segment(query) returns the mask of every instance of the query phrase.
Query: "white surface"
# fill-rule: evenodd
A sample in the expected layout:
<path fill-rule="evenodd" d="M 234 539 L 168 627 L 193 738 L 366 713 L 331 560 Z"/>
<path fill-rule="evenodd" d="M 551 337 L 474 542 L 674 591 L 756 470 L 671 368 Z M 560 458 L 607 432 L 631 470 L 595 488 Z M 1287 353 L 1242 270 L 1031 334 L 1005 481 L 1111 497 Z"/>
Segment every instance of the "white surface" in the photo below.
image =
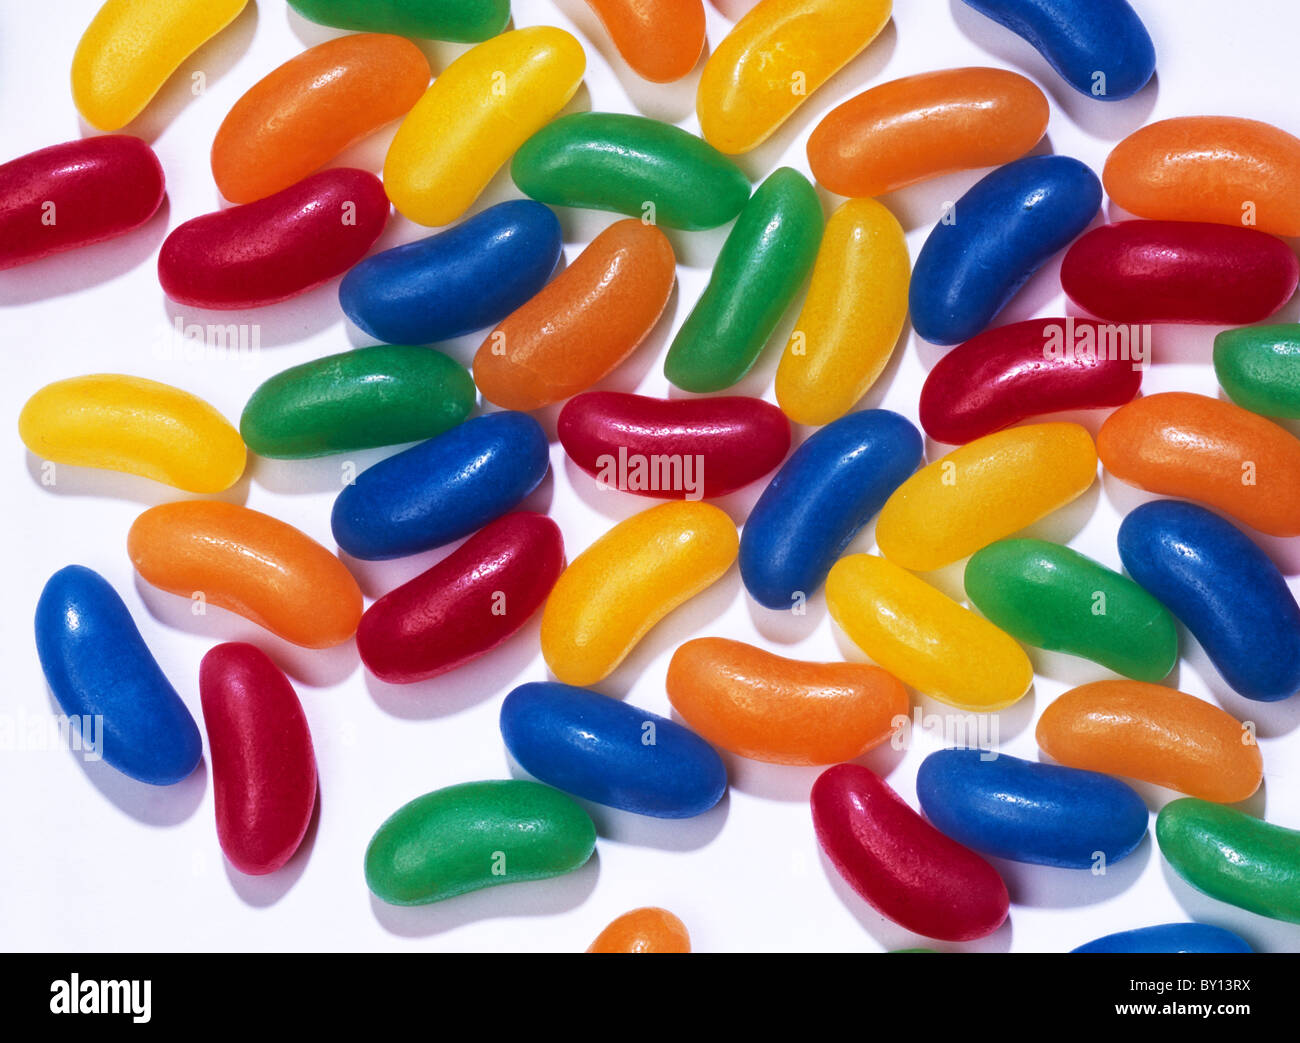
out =
<path fill-rule="evenodd" d="M 591 863 L 569 878 L 503 887 L 420 909 L 391 909 L 371 900 L 361 874 L 362 853 L 377 824 L 406 800 L 447 784 L 510 774 L 496 723 L 501 697 L 516 684 L 547 677 L 537 647 L 537 620 L 491 656 L 434 682 L 398 689 L 367 677 L 351 644 L 325 653 L 297 650 L 217 608 L 196 620 L 185 601 L 141 585 L 125 556 L 125 532 L 142 507 L 176 498 L 174 490 L 126 476 L 64 469 L 50 490 L 13 431 L 22 402 L 50 380 L 112 370 L 152 377 L 202 394 L 234 421 L 256 385 L 282 368 L 366 342 L 341 316 L 334 283 L 294 302 L 235 318 L 262 324 L 258 357 L 188 361 L 158 354 L 176 314 L 156 284 L 155 254 L 169 227 L 219 205 L 206 158 L 216 128 L 235 100 L 258 79 L 303 48 L 339 34 L 299 19 L 279 0 L 261 0 L 183 67 L 132 130 L 154 143 L 168 175 L 168 203 L 146 228 L 115 242 L 0 274 L 0 332 L 5 370 L 0 406 L 9 434 L 4 460 L 7 595 L 2 599 L 6 684 L 0 711 L 17 724 L 52 712 L 32 643 L 31 614 L 45 578 L 70 561 L 97 568 L 115 585 L 198 720 L 197 662 L 214 642 L 239 638 L 260 644 L 296 681 L 314 736 L 322 789 L 318 826 L 290 865 L 270 878 L 245 878 L 227 867 L 216 841 L 208 763 L 176 788 L 152 789 L 64 751 L 0 751 L 0 939 L 7 949 L 580 950 L 614 917 L 638 905 L 665 905 L 687 922 L 696 950 L 872 950 L 930 944 L 881 919 L 840 881 L 817 852 L 806 800 L 817 771 L 728 759 L 732 786 L 720 806 L 693 822 L 662 822 L 595 808 L 601 838 Z M 1007 66 L 1032 76 L 1053 100 L 1046 148 L 1080 158 L 1099 172 L 1112 143 L 1149 120 L 1215 112 L 1257 117 L 1300 132 L 1293 101 L 1299 9 L 1289 0 L 1255 0 L 1226 9 L 1220 0 L 1136 0 L 1159 51 L 1159 79 L 1130 101 L 1104 105 L 1071 92 L 1024 42 L 954 0 L 898 0 L 893 21 L 869 49 L 813 97 L 772 142 L 740 161 L 755 180 L 784 162 L 807 172 L 803 143 L 822 113 L 868 86 L 918 71 L 977 64 Z M 1191 917 L 1235 929 L 1261 950 L 1300 950 L 1300 929 L 1238 911 L 1194 892 L 1163 865 L 1152 836 L 1107 876 L 1000 863 L 1014 901 L 1007 925 L 967 950 L 1063 951 L 1106 932 Z M 56 5 L 6 3 L 0 13 L 0 125 L 5 159 L 81 134 L 66 71 L 96 0 L 64 0 Z M 725 634 L 803 658 L 859 657 L 834 629 L 818 596 L 803 621 L 759 609 L 745 597 L 736 570 L 654 630 L 601 691 L 667 714 L 663 677 L 672 649 L 692 635 Z M 553 23 L 575 31 L 589 54 L 587 81 L 571 108 L 640 111 L 694 129 L 694 77 L 666 88 L 643 83 L 624 67 L 582 0 L 514 0 L 516 25 Z M 1255 705 L 1230 693 L 1187 638 L 1174 683 L 1258 723 L 1267 779 L 1247 810 L 1300 828 L 1300 700 Z M 227 498 L 282 517 L 331 547 L 328 510 L 339 483 L 339 459 L 307 463 L 256 461 Z M 557 517 L 572 558 L 612 524 L 653 502 L 606 491 L 567 463 L 555 444 L 552 474 L 526 505 Z M 659 329 L 608 386 L 663 395 L 662 353 L 700 291 L 724 232 L 671 235 L 683 263 L 679 288 Z M 1035 532 L 1059 538 L 1117 568 L 1117 520 L 1146 497 L 1108 478 Z M 1033 725 L 1041 709 L 1065 687 L 1111 675 L 1084 661 L 1033 653 L 1039 673 L 1030 695 L 1000 717 L 1002 749 L 1035 759 Z M 1159 329 L 1146 389 L 1214 392 L 1210 329 Z M 890 407 L 915 420 L 919 386 L 940 352 L 908 336 L 866 405 Z M 982 171 L 902 191 L 885 200 L 905 224 L 914 257 L 945 201 L 957 198 Z M 905 754 L 884 747 L 863 759 L 913 803 L 916 766 L 939 743 L 922 735 Z M 1052 264 L 1009 307 L 1002 321 L 1056 313 L 1065 305 Z M 439 553 L 355 569 L 369 598 L 426 569 Z M 563 212 L 569 259 L 616 215 Z M 797 307 L 740 391 L 771 397 L 771 376 Z M 1264 543 L 1300 589 L 1300 546 L 1270 539 Z M 391 128 L 344 159 L 378 170 Z M 380 247 L 428 234 L 394 218 Z M 721 503 L 740 521 L 762 485 Z M 517 194 L 503 174 L 478 207 Z M 430 44 L 436 71 L 465 48 Z M 467 362 L 480 338 L 468 336 L 448 349 Z M 960 594 L 959 567 L 934 577 L 946 590 Z M 710 7 L 710 39 L 716 44 L 729 23 Z M 206 94 L 191 95 L 193 72 L 206 73 Z M 231 321 L 191 311 L 186 322 Z M 1154 809 L 1170 796 L 1144 787 Z M 354 454 L 363 466 L 386 453 Z"/>

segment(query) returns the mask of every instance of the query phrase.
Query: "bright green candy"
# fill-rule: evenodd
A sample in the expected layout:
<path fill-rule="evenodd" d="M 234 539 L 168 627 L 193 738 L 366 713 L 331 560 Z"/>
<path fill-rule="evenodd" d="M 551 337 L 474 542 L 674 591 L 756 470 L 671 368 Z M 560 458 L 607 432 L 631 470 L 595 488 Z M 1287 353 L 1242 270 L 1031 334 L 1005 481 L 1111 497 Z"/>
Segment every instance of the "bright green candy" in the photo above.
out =
<path fill-rule="evenodd" d="M 820 244 L 824 223 L 820 201 L 811 183 L 792 168 L 779 168 L 762 183 L 745 206 L 722 247 L 707 288 L 675 338 L 665 361 L 665 375 L 674 385 L 689 392 L 714 392 L 733 386 L 751 368 L 811 268 Z"/>
<path fill-rule="evenodd" d="M 1248 327 L 1224 331 L 1215 336 L 1213 361 L 1217 379 L 1233 402 L 1251 411 L 1268 417 L 1300 418 L 1300 325 L 1285 324 Z"/>
<path fill-rule="evenodd" d="M 1178 656 L 1178 636 L 1174 619 L 1165 607 L 1134 581 L 1069 548 L 1037 539 L 1012 539 L 995 542 L 971 556 L 963 576 L 967 594 L 976 607 L 995 624 L 1028 645 L 1085 657 L 1131 679 L 1158 682 L 1172 670 Z"/>
<path fill-rule="evenodd" d="M 572 799 L 559 791 L 528 780 L 470 782 L 434 791 L 404 805 L 379 827 L 365 854 L 365 875 L 369 889 L 382 900 L 393 905 L 427 904 L 486 887 L 552 877 L 576 870 L 586 863 L 595 848 L 596 835 L 593 821 Z"/>
<path fill-rule="evenodd" d="M 692 230 L 714 228 L 736 218 L 750 196 L 750 182 L 740 168 L 704 140 L 677 127 L 641 116 L 605 113 L 578 113 L 559 118 L 532 136 L 516 153 L 510 171 L 518 188 L 542 203 L 619 212 L 673 228 Z"/>
<path fill-rule="evenodd" d="M 510 0 L 289 0 L 290 6 L 305 18 L 317 23 L 338 28 L 458 42 L 479 42 L 502 33 L 510 17 Z"/>
<path fill-rule="evenodd" d="M 297 459 L 429 439 L 463 422 L 475 404 L 475 386 L 466 369 L 442 353 L 423 347 L 380 345 L 332 355 L 285 370 L 263 383 L 253 394 L 240 417 L 240 432 L 248 447 L 263 457 Z"/>
<path fill-rule="evenodd" d="M 1167 804 L 1157 816 L 1156 833 L 1161 852 L 1180 876 L 1206 895 L 1264 916 L 1300 924 L 1300 832 L 1267 823 L 1232 808 L 1194 798 L 1182 798 Z"/>

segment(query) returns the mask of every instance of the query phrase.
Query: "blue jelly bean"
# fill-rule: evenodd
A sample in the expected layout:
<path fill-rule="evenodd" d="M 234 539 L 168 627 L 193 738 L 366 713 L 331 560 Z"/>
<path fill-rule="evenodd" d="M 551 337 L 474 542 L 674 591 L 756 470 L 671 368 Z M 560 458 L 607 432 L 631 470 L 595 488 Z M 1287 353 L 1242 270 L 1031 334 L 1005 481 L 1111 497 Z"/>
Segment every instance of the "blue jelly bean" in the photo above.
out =
<path fill-rule="evenodd" d="M 38 656 L 47 681 L 64 714 L 71 718 L 102 720 L 100 755 L 106 763 L 132 778 L 154 785 L 171 785 L 191 775 L 203 754 L 200 734 L 193 717 L 152 656 L 121 597 L 103 577 L 89 568 L 72 564 L 53 574 L 40 594 L 35 617 L 35 636 Z"/>
<path fill-rule="evenodd" d="M 502 705 L 500 725 L 505 744 L 518 764 L 540 781 L 589 801 L 639 814 L 663 818 L 686 818 L 703 813 L 719 802 L 727 786 L 725 767 L 712 747 L 692 731 L 668 719 L 589 690 L 558 683 L 529 683 L 512 690 Z"/>
<path fill-rule="evenodd" d="M 923 445 L 919 431 L 901 415 L 885 410 L 869 410 L 846 415 L 814 433 L 788 459 L 763 492 L 742 529 L 739 558 L 742 579 L 751 596 L 762 605 L 776 609 L 796 607 L 822 586 L 830 569 L 859 530 L 879 511 L 892 492 L 915 471 L 922 459 Z"/>
<path fill-rule="evenodd" d="M 1073 953 L 1146 954 L 1191 953 L 1252 953 L 1251 947 L 1237 935 L 1223 928 L 1193 922 L 1164 924 L 1109 934 L 1073 949 Z"/>
<path fill-rule="evenodd" d="M 355 558 L 381 560 L 405 556 L 441 546 L 468 535 L 516 506 L 540 484 L 549 466 L 549 442 L 539 423 L 527 414 L 507 411 L 483 415 L 469 420 L 443 434 L 383 460 L 361 473 L 335 500 L 331 523 L 337 545 Z"/>
<path fill-rule="evenodd" d="M 340 285 L 339 296 L 343 310 L 356 325 L 375 339 L 397 344 L 424 344 L 442 341 L 494 325 L 539 292 L 553 273 L 562 251 L 562 233 L 558 219 L 548 207 L 530 200 L 513 200 L 495 205 L 444 232 L 381 252 L 361 262 L 349 272 Z"/>
<path fill-rule="evenodd" d="M 969 6 L 1009 29 L 1032 44 L 1065 81 L 1076 90 L 1099 100 L 1120 100 L 1132 96 L 1150 80 L 1155 71 L 1156 55 L 1152 41 L 1140 18 L 1126 0 L 964 0 Z"/>
<path fill-rule="evenodd" d="M 933 753 L 922 762 L 917 777 L 917 796 L 926 816 L 934 826 L 957 841 L 980 852 L 1015 861 L 1066 868 L 1086 869 L 1112 864 L 1131 854 L 1146 835 L 1149 811 L 1137 793 L 1121 781 L 1096 772 L 1023 760 L 1004 754 L 990 754 L 978 749 L 951 749 Z"/>
<path fill-rule="evenodd" d="M 909 290 L 911 317 L 916 333 L 929 342 L 946 345 L 964 342 L 982 332 L 1038 269 L 1085 230 L 1099 210 L 1102 197 L 1101 182 L 1089 167 L 1067 156 L 1039 156 L 1018 160 L 989 173 L 958 200 L 952 213 L 933 228 L 916 261 Z"/>
<path fill-rule="evenodd" d="M 1228 684 L 1241 695 L 1260 701 L 1279 701 L 1300 690 L 1300 610 L 1280 571 L 1260 548 L 1235 526 L 1203 507 L 1180 501 L 1156 501 L 1137 508 L 1126 517 L 1119 528 L 1118 543 L 1121 560 L 1131 577 L 1166 606 L 1190 630 Z"/>

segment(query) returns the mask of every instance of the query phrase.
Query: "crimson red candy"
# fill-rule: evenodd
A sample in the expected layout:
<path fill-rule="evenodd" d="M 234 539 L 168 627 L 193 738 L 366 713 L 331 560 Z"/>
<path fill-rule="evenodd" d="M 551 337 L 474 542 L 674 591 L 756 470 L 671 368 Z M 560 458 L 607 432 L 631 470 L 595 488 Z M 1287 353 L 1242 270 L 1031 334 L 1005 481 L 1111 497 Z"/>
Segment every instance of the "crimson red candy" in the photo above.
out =
<path fill-rule="evenodd" d="M 73 141 L 44 148 L 0 165 L 0 270 L 21 265 L 58 252 L 99 242 L 125 233 L 147 222 L 157 211 L 165 195 L 164 172 L 153 150 L 140 139 L 125 135 L 108 135 Z"/>
<path fill-rule="evenodd" d="M 565 566 L 563 540 L 558 526 L 549 518 L 528 511 L 507 514 L 486 525 L 454 552 L 412 580 L 380 598 L 364 613 L 357 631 L 358 651 L 367 668 L 381 680 L 396 684 L 414 683 L 448 672 L 490 651 L 518 631 L 543 604 Z"/>
<path fill-rule="evenodd" d="M 297 695 L 287 678 L 263 652 L 248 643 L 219 644 L 205 655 L 200 666 L 200 699 L 211 752 L 218 839 L 227 858 L 240 872 L 261 876 L 282 867 L 300 846 L 314 810 L 317 788 L 317 770 L 308 724 Z"/>
<path fill-rule="evenodd" d="M 1236 325 L 1255 323 L 1272 315 L 1290 299 L 1300 278 L 1300 261 L 1285 243 L 1256 229 L 1208 223 L 1134 220 L 1102 226 L 1084 235 L 1071 246 L 1062 263 L 1061 280 L 1066 293 L 1079 307 L 1104 320 L 1132 323 L 1164 322 Z"/>
<path fill-rule="evenodd" d="M 790 424 L 780 409 L 762 400 L 740 396 L 667 400 L 616 392 L 590 392 L 572 398 L 561 411 L 556 433 L 572 461 L 607 487 L 665 499 L 705 499 L 724 495 L 758 479 L 779 465 L 790 448 Z"/>
<path fill-rule="evenodd" d="M 920 421 L 926 432 L 938 442 L 963 444 L 1036 416 L 1068 410 L 1119 406 L 1135 398 L 1142 381 L 1141 365 L 1147 360 L 1148 342 L 1139 329 L 1070 317 L 1066 318 L 1037 318 L 991 329 L 954 348 L 938 362 L 927 377 L 920 396 Z"/>
<path fill-rule="evenodd" d="M 380 180 L 366 171 L 348 168 L 324 170 L 264 199 L 197 217 L 177 227 L 163 243 L 158 264 L 160 282 L 167 295 L 177 303 L 209 309 L 238 309 L 262 306 L 293 297 L 346 272 L 364 256 L 382 232 L 389 216 L 389 203 Z"/>
<path fill-rule="evenodd" d="M 981 857 L 937 830 L 906 804 L 884 781 L 865 767 L 845 762 L 823 772 L 812 786 L 811 801 L 814 826 L 819 843 L 838 872 L 858 894 L 884 916 L 915 933 L 946 941 L 966 941 L 986 936 L 999 928 L 1007 916 L 1009 899 L 1005 884 L 992 866 Z"/>

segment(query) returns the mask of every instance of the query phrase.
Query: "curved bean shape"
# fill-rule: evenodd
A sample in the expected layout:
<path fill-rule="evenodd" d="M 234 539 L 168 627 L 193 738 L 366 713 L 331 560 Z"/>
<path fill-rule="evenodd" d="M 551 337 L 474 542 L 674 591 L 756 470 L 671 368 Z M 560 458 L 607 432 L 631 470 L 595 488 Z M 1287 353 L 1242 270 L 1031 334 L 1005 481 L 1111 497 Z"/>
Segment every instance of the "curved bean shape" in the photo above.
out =
<path fill-rule="evenodd" d="M 1300 324 L 1279 324 L 1225 330 L 1215 336 L 1213 362 L 1217 379 L 1232 400 L 1244 408 L 1268 417 L 1300 418 Z"/>
<path fill-rule="evenodd" d="M 598 935 L 586 952 L 602 954 L 625 953 L 690 953 L 689 933 L 681 920 L 669 911 L 654 906 L 633 910 L 615 919 Z"/>
<path fill-rule="evenodd" d="M 1118 953 L 1141 954 L 1187 953 L 1249 953 L 1254 952 L 1247 943 L 1235 934 L 1222 928 L 1194 922 L 1164 924 L 1109 934 L 1071 950 L 1072 953 Z"/>
<path fill-rule="evenodd" d="M 596 13 L 624 59 L 640 76 L 654 83 L 674 82 L 689 74 L 698 62 L 706 41 L 705 10 L 701 0 L 589 0 L 588 4 Z"/>
<path fill-rule="evenodd" d="M 391 33 L 404 36 L 468 43 L 483 41 L 495 36 L 505 30 L 510 18 L 510 0 L 289 0 L 290 6 L 303 17 L 317 23 L 348 30 Z"/>

